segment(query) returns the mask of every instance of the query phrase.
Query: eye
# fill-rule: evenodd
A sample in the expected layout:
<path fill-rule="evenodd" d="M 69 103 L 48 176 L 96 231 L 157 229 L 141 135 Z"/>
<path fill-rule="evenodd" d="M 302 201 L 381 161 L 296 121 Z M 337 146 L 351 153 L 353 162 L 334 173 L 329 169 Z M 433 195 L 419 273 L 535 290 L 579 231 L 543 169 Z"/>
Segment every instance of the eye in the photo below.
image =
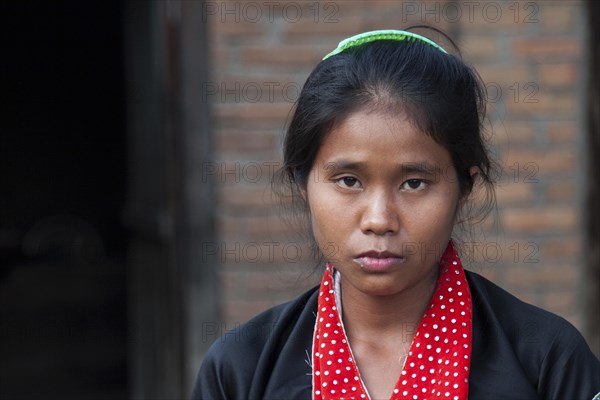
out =
<path fill-rule="evenodd" d="M 427 186 L 426 182 L 420 179 L 409 179 L 402 184 L 401 189 L 407 191 L 418 191 L 423 190 Z"/>
<path fill-rule="evenodd" d="M 347 177 L 343 177 L 336 180 L 336 184 L 346 189 L 356 189 L 360 188 L 360 183 L 357 178 L 349 176 L 345 176 Z"/>

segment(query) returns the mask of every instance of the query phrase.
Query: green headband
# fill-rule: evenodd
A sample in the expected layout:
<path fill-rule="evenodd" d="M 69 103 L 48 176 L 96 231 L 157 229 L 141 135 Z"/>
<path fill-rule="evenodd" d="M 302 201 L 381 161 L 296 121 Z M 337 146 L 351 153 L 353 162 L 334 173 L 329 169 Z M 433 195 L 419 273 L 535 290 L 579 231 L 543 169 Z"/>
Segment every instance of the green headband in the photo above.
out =
<path fill-rule="evenodd" d="M 411 32 L 398 30 L 377 30 L 375 31 L 365 32 L 343 40 L 339 43 L 337 48 L 322 58 L 324 60 L 332 56 L 343 52 L 350 48 L 363 44 L 379 40 L 413 41 L 418 40 L 428 44 L 447 54 L 447 53 L 440 45 L 425 37 Z"/>

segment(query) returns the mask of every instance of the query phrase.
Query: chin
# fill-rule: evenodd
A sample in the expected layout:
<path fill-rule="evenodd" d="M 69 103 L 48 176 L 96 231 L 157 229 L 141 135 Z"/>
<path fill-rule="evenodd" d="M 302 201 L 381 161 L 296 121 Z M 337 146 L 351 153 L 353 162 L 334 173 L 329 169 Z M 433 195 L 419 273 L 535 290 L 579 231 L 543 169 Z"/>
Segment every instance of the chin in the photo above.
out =
<path fill-rule="evenodd" d="M 371 296 L 378 297 L 392 296 L 402 292 L 406 288 L 399 287 L 393 284 L 386 284 L 376 283 L 362 288 L 363 293 Z"/>

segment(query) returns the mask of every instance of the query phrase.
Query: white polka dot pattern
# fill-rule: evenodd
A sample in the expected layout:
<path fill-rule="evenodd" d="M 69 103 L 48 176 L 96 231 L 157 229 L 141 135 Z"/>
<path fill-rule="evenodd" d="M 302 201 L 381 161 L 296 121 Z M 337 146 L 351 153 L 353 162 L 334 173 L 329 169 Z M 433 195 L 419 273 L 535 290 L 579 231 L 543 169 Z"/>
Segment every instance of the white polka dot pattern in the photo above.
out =
<path fill-rule="evenodd" d="M 390 399 L 441 399 L 462 400 L 467 399 L 472 337 L 472 312 L 471 295 L 462 265 L 451 241 L 440 261 L 440 272 L 435 292 L 416 332 L 403 369 Z M 319 291 L 317 320 L 315 326 L 312 360 L 313 370 L 313 399 L 365 399 L 369 398 L 352 355 L 336 304 L 332 277 L 333 266 L 328 264 Z"/>

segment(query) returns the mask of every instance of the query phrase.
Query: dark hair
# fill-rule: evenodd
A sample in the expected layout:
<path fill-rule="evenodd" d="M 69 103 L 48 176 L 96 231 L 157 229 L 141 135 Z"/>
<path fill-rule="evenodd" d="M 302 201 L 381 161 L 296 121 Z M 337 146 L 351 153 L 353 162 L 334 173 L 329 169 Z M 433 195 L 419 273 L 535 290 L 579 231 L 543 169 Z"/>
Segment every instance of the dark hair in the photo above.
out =
<path fill-rule="evenodd" d="M 467 196 L 472 190 L 475 183 L 469 169 L 474 166 L 479 168 L 478 176 L 486 191 L 486 198 L 478 215 L 483 219 L 495 205 L 494 186 L 494 164 L 488 154 L 484 132 L 486 102 L 485 87 L 476 71 L 462 60 L 457 48 L 450 38 L 435 28 L 426 27 L 444 36 L 458 54 L 447 54 L 422 41 L 406 41 L 380 40 L 356 46 L 320 62 L 309 76 L 298 98 L 284 141 L 284 164 L 276 178 L 274 188 L 282 196 L 282 185 L 292 197 L 292 206 L 306 210 L 306 205 L 301 195 L 321 144 L 328 133 L 338 124 L 354 112 L 365 109 L 401 110 L 415 126 L 449 151 L 458 177 L 461 196 Z"/>

